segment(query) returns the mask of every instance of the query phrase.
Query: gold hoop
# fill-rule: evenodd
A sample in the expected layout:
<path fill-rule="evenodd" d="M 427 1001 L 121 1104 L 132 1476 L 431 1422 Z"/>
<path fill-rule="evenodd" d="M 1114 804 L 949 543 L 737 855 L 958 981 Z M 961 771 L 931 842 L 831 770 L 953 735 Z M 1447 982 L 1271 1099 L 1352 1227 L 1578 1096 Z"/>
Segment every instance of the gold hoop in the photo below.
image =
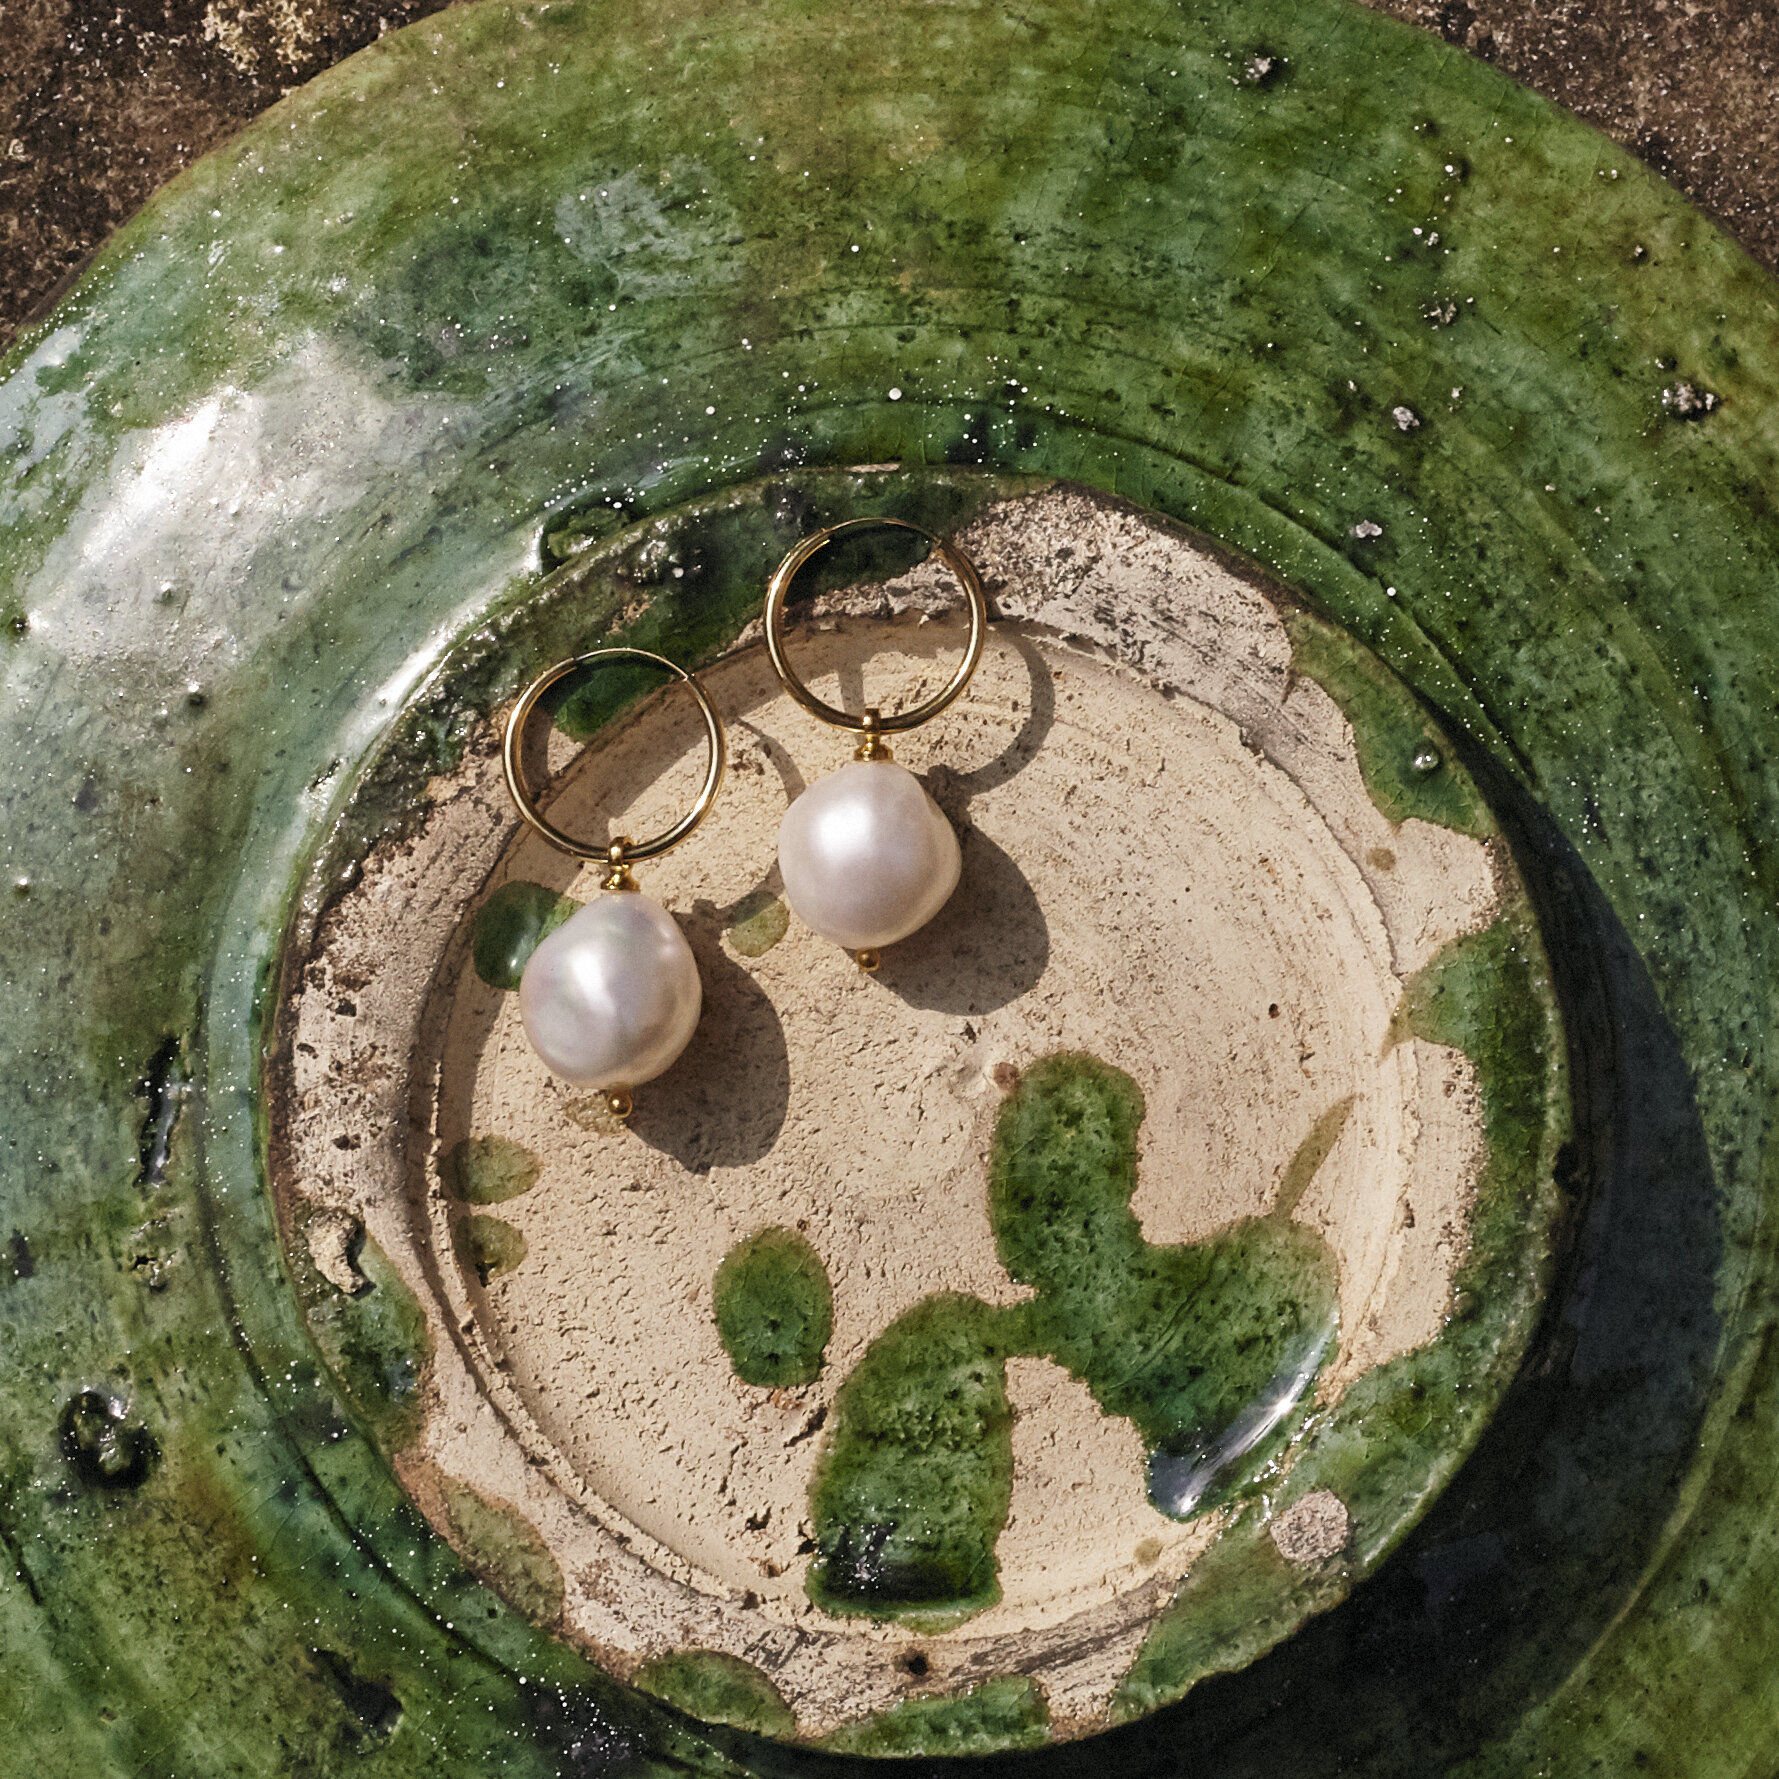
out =
<path fill-rule="evenodd" d="M 721 720 L 699 681 L 675 663 L 649 651 L 625 646 L 600 649 L 560 662 L 541 675 L 522 694 L 509 717 L 503 743 L 503 765 L 508 789 L 523 821 L 553 846 L 581 860 L 604 859 L 610 867 L 605 888 L 635 887 L 628 879 L 628 865 L 661 856 L 684 840 L 701 821 L 713 803 L 726 768 L 726 740 Z M 620 658 L 637 659 L 660 666 L 686 685 L 697 701 L 706 726 L 710 755 L 705 781 L 689 812 L 663 833 L 640 843 L 623 836 L 598 846 L 588 846 L 557 828 L 538 811 L 524 782 L 520 756 L 525 726 L 542 695 L 569 673 L 591 664 Z"/>
<path fill-rule="evenodd" d="M 937 716 L 961 694 L 973 675 L 982 654 L 988 611 L 980 577 L 971 561 L 951 544 L 916 525 L 891 517 L 870 516 L 846 520 L 818 531 L 800 541 L 780 563 L 768 582 L 763 625 L 768 652 L 775 671 L 794 701 L 819 720 L 865 738 L 860 757 L 883 757 L 874 738 L 882 734 L 906 732 Z M 790 664 L 779 632 L 789 586 L 802 567 L 834 538 L 847 532 L 875 526 L 905 529 L 927 539 L 961 583 L 969 606 L 970 634 L 963 661 L 949 683 L 937 695 L 911 710 L 887 717 L 873 707 L 857 718 L 816 698 Z"/>

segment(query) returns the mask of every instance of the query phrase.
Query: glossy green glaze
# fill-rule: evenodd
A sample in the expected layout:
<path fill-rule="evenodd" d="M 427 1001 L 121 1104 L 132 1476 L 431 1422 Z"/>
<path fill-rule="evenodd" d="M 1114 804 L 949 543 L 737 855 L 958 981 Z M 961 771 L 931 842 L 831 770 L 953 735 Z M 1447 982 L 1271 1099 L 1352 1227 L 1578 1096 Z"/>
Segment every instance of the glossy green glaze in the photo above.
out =
<path fill-rule="evenodd" d="M 515 1509 L 485 1500 L 469 1488 L 446 1477 L 440 1484 L 446 1517 L 464 1556 L 477 1573 L 497 1586 L 503 1596 L 535 1623 L 549 1627 L 561 1618 L 566 1586 L 558 1564 L 530 1524 Z"/>
<path fill-rule="evenodd" d="M 351 1297 L 332 1289 L 311 1274 L 295 1282 L 316 1345 L 352 1409 L 386 1451 L 395 1452 L 409 1444 L 420 1428 L 424 1407 L 422 1387 L 432 1344 L 423 1310 L 374 1242 L 365 1237 L 353 1261 L 366 1282 L 364 1289 Z"/>
<path fill-rule="evenodd" d="M 1013 1483 L 1012 1414 L 1006 1391 L 1005 1359 L 1021 1348 L 1018 1320 L 972 1297 L 947 1293 L 925 1298 L 873 1341 L 834 1399 L 833 1428 L 809 1492 L 816 1553 L 805 1584 L 812 1600 L 832 1613 L 900 1620 L 920 1629 L 940 1629 L 992 1604 L 1000 1597 L 995 1543 L 1006 1521 Z"/>
<path fill-rule="evenodd" d="M 516 1268 L 525 1259 L 527 1244 L 522 1232 L 502 1219 L 485 1215 L 469 1215 L 456 1223 L 453 1230 L 454 1248 L 460 1264 L 485 1286 L 493 1279 Z"/>
<path fill-rule="evenodd" d="M 1021 1310 L 1029 1350 L 1047 1354 L 1088 1385 L 1104 1412 L 1130 1419 L 1150 1449 L 1150 1499 L 1163 1511 L 1184 1517 L 1215 1503 L 1224 1486 L 1275 1446 L 1331 1344 L 1336 1328 L 1337 1266 L 1319 1234 L 1294 1220 L 1285 1192 L 1271 1216 L 1238 1222 L 1205 1243 L 1159 1248 L 1145 1241 L 1129 1203 L 1137 1183 L 1137 1135 L 1145 1107 L 1131 1077 L 1083 1055 L 1044 1058 L 1025 1073 L 997 1123 L 990 1177 L 990 1212 L 1000 1256 L 1010 1276 L 1037 1292 Z M 1235 1432 L 1264 1400 L 1287 1403 L 1287 1411 L 1238 1451 L 1249 1431 Z"/>
<path fill-rule="evenodd" d="M 1413 817 L 1486 840 L 1499 829 L 1471 776 L 1452 770 L 1445 757 L 1450 745 L 1398 678 L 1386 671 L 1370 652 L 1357 647 L 1338 630 L 1306 613 L 1293 613 L 1289 619 L 1294 669 L 1319 683 L 1341 707 L 1351 723 L 1361 771 L 1374 804 L 1396 824 Z"/>
<path fill-rule="evenodd" d="M 1440 43 L 1336 1 L 858 8 L 479 4 L 443 14 L 331 71 L 174 183 L 6 361 L 0 392 L 0 1101 L 3 1105 L 0 1653 L 13 1760 L 46 1773 L 598 1773 L 629 1759 L 711 1769 L 720 1757 L 487 1594 L 412 1508 L 305 1335 L 258 1174 L 257 1024 L 302 862 L 342 812 L 361 763 L 407 701 L 405 792 L 354 810 L 355 834 L 395 829 L 513 662 L 490 643 L 487 676 L 426 686 L 439 651 L 533 585 L 550 537 L 572 542 L 787 465 L 954 461 L 1085 481 L 1164 511 L 1263 561 L 1380 654 L 1457 733 L 1531 860 L 1580 1040 L 1574 1263 L 1535 1355 L 1491 1432 L 1420 1531 L 1358 1595 L 1261 1661 L 1070 1761 L 1206 1773 L 1753 1776 L 1774 1771 L 1770 1702 L 1779 1430 L 1772 1223 L 1778 528 L 1779 301 L 1771 281 L 1618 149 Z M 134 1488 L 89 1480 L 62 1445 L 63 1414 L 93 1390 L 158 1454 Z M 731 632 L 744 601 L 668 571 L 640 627 L 692 658 Z M 1223 1604 L 1207 1654 L 1232 1669 L 1269 1641 L 1235 1556 L 1191 1585 Z M 1319 1459 L 1364 1536 L 1370 1455 L 1359 1437 Z M 630 597 L 558 608 L 564 654 L 630 610 Z M 1664 411 L 1660 391 L 1685 377 L 1722 397 L 1694 423 Z M 180 1080 L 163 1166 L 143 1160 Z M 731 1759 L 792 1762 L 736 1740 Z"/>
<path fill-rule="evenodd" d="M 755 891 L 734 910 L 727 932 L 730 944 L 740 955 L 751 958 L 761 957 L 783 938 L 789 926 L 790 910 L 782 899 L 767 891 Z"/>
<path fill-rule="evenodd" d="M 713 1280 L 713 1311 L 721 1339 L 737 1374 L 744 1382 L 769 1389 L 810 1384 L 819 1376 L 833 1321 L 833 1294 L 825 1268 L 812 1245 L 794 1230 L 770 1227 L 741 1242 L 724 1257 Z"/>
<path fill-rule="evenodd" d="M 478 909 L 474 920 L 472 954 L 476 974 L 489 986 L 508 991 L 517 989 L 526 963 L 539 943 L 573 914 L 582 904 L 542 885 L 520 880 L 501 885 Z"/>
<path fill-rule="evenodd" d="M 1454 1279 L 1452 1315 L 1440 1339 L 1374 1369 L 1355 1382 L 1335 1413 L 1313 1417 L 1284 1485 L 1196 1563 L 1122 1684 L 1115 1711 L 1134 1718 L 1174 1698 L 1194 1678 L 1238 1667 L 1290 1629 L 1282 1602 L 1333 1598 L 1344 1563 L 1367 1567 L 1400 1536 L 1404 1500 L 1431 1496 L 1483 1432 L 1476 1397 L 1502 1378 L 1502 1331 L 1535 1316 L 1545 1282 L 1529 1257 L 1545 1251 L 1556 1205 L 1542 1184 L 1559 1164 L 1558 1147 L 1571 1133 L 1549 1110 L 1566 1065 L 1543 950 L 1524 903 L 1515 903 L 1485 931 L 1450 945 L 1409 983 L 1400 1020 L 1402 1031 L 1464 1050 L 1476 1066 L 1489 1153 L 1475 1196 L 1468 1252 Z M 1349 1529 L 1342 1561 L 1292 1576 L 1264 1529 L 1270 1517 L 1317 1490 L 1330 1490 L 1348 1511 Z"/>
<path fill-rule="evenodd" d="M 825 1739 L 823 1746 L 836 1753 L 879 1756 L 947 1756 L 981 1754 L 1041 1746 L 1045 1742 L 1049 1711 L 1040 1689 L 1025 1676 L 1007 1676 L 986 1681 L 960 1697 L 947 1699 L 912 1699 L 863 1724 L 842 1730 Z"/>
<path fill-rule="evenodd" d="M 1465 1050 L 1478 1065 L 1490 1151 L 1455 1300 L 1459 1332 L 1367 1373 L 1335 1407 L 1312 1408 L 1312 1386 L 1337 1334 L 1335 1259 L 1319 1236 L 1291 1215 L 1350 1110 L 1343 1100 L 1322 1117 L 1286 1169 L 1273 1209 L 1194 1244 L 1160 1248 L 1145 1241 L 1131 1208 L 1144 1099 L 1131 1077 L 1086 1054 L 1054 1054 L 1029 1067 L 999 1113 L 989 1165 L 989 1214 L 1002 1264 L 1033 1296 L 1003 1308 L 953 1293 L 925 1298 L 874 1341 L 841 1388 L 810 1500 L 816 1550 L 807 1591 L 825 1609 L 942 1630 L 1000 1599 L 995 1546 L 1006 1520 L 1014 1472 L 1005 1361 L 1016 1354 L 1048 1356 L 1086 1384 L 1105 1413 L 1128 1419 L 1148 1445 L 1150 1502 L 1183 1519 L 1231 1501 L 1250 1504 L 1235 1530 L 1195 1564 L 1177 1602 L 1165 1610 L 1119 1698 L 1122 1712 L 1145 1712 L 1289 1632 L 1305 1598 L 1329 1597 L 1332 1575 L 1296 1578 L 1263 1540 L 1283 1449 L 1295 1441 L 1289 1496 L 1334 1488 L 1369 1559 L 1401 1530 L 1403 1501 L 1424 1500 L 1476 1437 L 1536 1305 L 1550 1217 L 1552 1151 L 1566 1130 L 1554 1008 L 1535 933 L 1520 905 L 1480 935 L 1449 948 L 1411 983 L 1405 1022 L 1418 1035 Z M 1207 1590 L 1222 1585 L 1235 1603 L 1202 1608 Z"/>
<path fill-rule="evenodd" d="M 1143 1096 L 1128 1076 L 1084 1054 L 1046 1057 L 1026 1072 L 998 1120 L 990 1169 L 989 1211 L 1001 1259 L 1013 1280 L 1036 1288 L 1031 1301 L 1000 1309 L 954 1293 L 929 1298 L 901 1316 L 867 1351 L 838 1394 L 824 1460 L 810 1491 L 817 1551 L 807 1587 L 827 1610 L 903 1620 L 927 1630 L 993 1605 L 1000 1596 L 995 1545 L 1006 1520 L 1013 1482 L 1012 1413 L 1006 1394 L 1006 1358 L 1020 1353 L 1050 1356 L 1089 1386 L 1104 1412 L 1130 1419 L 1151 1449 L 1151 1497 L 1165 1511 L 1191 1515 L 1269 1454 L 1285 1416 L 1235 1451 L 1230 1431 L 1289 1376 L 1288 1408 L 1296 1408 L 1334 1331 L 1334 1266 L 1319 1237 L 1282 1216 L 1242 1224 L 1206 1243 L 1160 1250 L 1144 1242 L 1130 1209 Z"/>
<path fill-rule="evenodd" d="M 663 1700 L 704 1723 L 729 1725 L 769 1736 L 795 1735 L 796 1719 L 768 1677 L 757 1668 L 733 1656 L 714 1651 L 687 1650 L 644 1662 L 634 1676 L 634 1684 L 642 1691 Z"/>
<path fill-rule="evenodd" d="M 520 1195 L 535 1184 L 540 1169 L 537 1159 L 526 1148 L 508 1138 L 496 1137 L 467 1138 L 444 1153 L 439 1162 L 440 1177 L 451 1195 L 463 1203 L 481 1205 L 498 1203 Z"/>

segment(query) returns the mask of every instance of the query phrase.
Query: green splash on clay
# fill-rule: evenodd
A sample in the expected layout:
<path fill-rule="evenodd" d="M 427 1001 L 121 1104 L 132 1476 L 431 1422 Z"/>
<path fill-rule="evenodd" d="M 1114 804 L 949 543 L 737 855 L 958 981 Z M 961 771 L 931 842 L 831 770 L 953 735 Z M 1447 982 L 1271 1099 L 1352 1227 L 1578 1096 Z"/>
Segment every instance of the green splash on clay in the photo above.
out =
<path fill-rule="evenodd" d="M 1351 726 L 1361 775 L 1374 805 L 1395 825 L 1414 817 L 1482 840 L 1497 833 L 1496 821 L 1468 773 L 1451 760 L 1451 747 L 1404 684 L 1370 652 L 1330 625 L 1298 610 L 1284 618 L 1292 645 L 1292 671 L 1317 682 L 1338 705 Z"/>
<path fill-rule="evenodd" d="M 373 1238 L 366 1235 L 354 1261 L 370 1288 L 348 1296 L 317 1277 L 300 1280 L 312 1339 L 356 1415 L 387 1454 L 411 1445 L 424 1420 L 424 1378 L 433 1348 L 425 1312 Z"/>
<path fill-rule="evenodd" d="M 932 1632 L 995 1603 L 1001 1595 L 994 1547 L 1007 1518 L 1013 1481 L 1012 1412 L 1006 1391 L 1005 1359 L 1026 1347 L 1017 1317 L 968 1295 L 931 1295 L 902 1315 L 874 1340 L 837 1394 L 832 1413 L 833 1432 L 810 1487 L 817 1557 L 808 1570 L 805 1589 L 818 1606 L 836 1614 L 903 1619 Z"/>
<path fill-rule="evenodd" d="M 1395 1025 L 1426 1041 L 1462 1050 L 1477 1066 L 1489 1158 L 1479 1199 L 1486 1207 L 1509 1182 L 1530 1180 L 1549 1141 L 1551 1070 L 1560 1053 L 1560 1034 L 1555 1030 L 1547 963 L 1527 905 L 1516 902 L 1486 930 L 1451 942 L 1408 982 Z"/>
<path fill-rule="evenodd" d="M 978 1612 L 1000 1598 L 995 1547 L 1010 1503 L 1013 1458 L 1004 1361 L 1014 1355 L 1048 1355 L 1088 1385 L 1103 1410 L 1130 1420 L 1150 1447 L 1151 1499 L 1182 1518 L 1222 1501 L 1289 1436 L 1297 1409 L 1330 1343 L 1336 1319 L 1336 1263 L 1320 1237 L 1282 1212 L 1244 1221 L 1204 1242 L 1163 1248 L 1146 1242 L 1131 1207 L 1144 1102 L 1132 1078 L 1083 1053 L 1061 1053 L 1033 1064 L 1000 1112 L 989 1169 L 989 1213 L 1002 1265 L 1037 1294 L 1026 1303 L 996 1307 L 956 1294 L 930 1297 L 902 1315 L 867 1350 L 835 1399 L 832 1432 L 810 1490 L 817 1556 L 805 1582 L 811 1598 L 831 1612 L 896 1619 L 929 1627 Z"/>
<path fill-rule="evenodd" d="M 857 1724 L 848 1724 L 820 1741 L 819 1746 L 834 1753 L 879 1757 L 962 1756 L 1041 1746 L 1048 1740 L 1049 1708 L 1041 1689 L 1026 1675 L 995 1677 L 954 1698 L 912 1698 Z"/>
<path fill-rule="evenodd" d="M 1129 1204 L 1137 1183 L 1137 1133 L 1145 1111 L 1140 1090 L 1128 1076 L 1085 1055 L 1047 1057 L 1030 1068 L 1000 1114 L 990 1172 L 991 1217 L 1001 1261 L 1015 1281 L 1036 1287 L 1037 1297 L 1022 1307 L 1034 1350 L 1048 1353 L 1088 1385 L 1104 1411 L 1130 1419 L 1153 1449 L 1180 1455 L 1195 1450 L 1235 1423 L 1294 1356 L 1325 1346 L 1334 1326 L 1337 1292 L 1336 1262 L 1319 1235 L 1281 1215 L 1248 1219 L 1203 1242 L 1166 1247 L 1146 1243 Z"/>
<path fill-rule="evenodd" d="M 789 1738 L 797 1732 L 796 1718 L 780 1692 L 764 1672 L 749 1662 L 723 1652 L 695 1649 L 673 1652 L 644 1663 L 632 1677 L 632 1685 L 703 1722 L 728 1725 L 766 1736 Z"/>
<path fill-rule="evenodd" d="M 1487 1152 L 1468 1217 L 1468 1251 L 1453 1277 L 1450 1315 L 1440 1339 L 1373 1368 L 1347 1386 L 1337 1413 L 1317 1424 L 1297 1447 L 1286 1495 L 1272 1504 L 1274 1512 L 1315 1489 L 1329 1489 L 1346 1505 L 1351 1525 L 1344 1563 L 1313 1574 L 1295 1573 L 1272 1546 L 1263 1510 L 1253 1504 L 1194 1565 L 1173 1601 L 1155 1623 L 1111 1703 L 1114 1722 L 1137 1718 L 1168 1702 L 1203 1674 L 1242 1667 L 1276 1642 L 1305 1612 L 1331 1603 L 1346 1590 L 1348 1569 L 1370 1570 L 1462 1463 L 1483 1429 L 1477 1400 L 1502 1385 L 1542 1301 L 1560 1195 L 1552 1182 L 1557 1153 L 1570 1134 L 1566 1047 L 1544 952 L 1528 902 L 1516 894 L 1489 928 L 1451 942 L 1407 984 L 1395 1033 L 1461 1049 L 1476 1067 Z"/>
<path fill-rule="evenodd" d="M 781 898 L 764 889 L 746 896 L 732 911 L 726 931 L 731 946 L 741 957 L 756 958 L 762 956 L 781 940 L 788 929 L 790 917 L 788 906 Z"/>
<path fill-rule="evenodd" d="M 440 1178 L 452 1196 L 462 1203 L 481 1205 L 500 1203 L 521 1195 L 534 1185 L 540 1172 L 537 1158 L 519 1143 L 501 1136 L 471 1137 L 456 1144 L 441 1157 L 439 1165 Z"/>
<path fill-rule="evenodd" d="M 480 1214 L 464 1217 L 456 1226 L 452 1237 L 459 1263 L 485 1287 L 495 1278 L 511 1272 L 523 1262 L 528 1251 L 525 1237 L 516 1227 L 500 1219 Z"/>
<path fill-rule="evenodd" d="M 453 1538 L 472 1568 L 532 1623 L 548 1627 L 560 1621 L 565 1601 L 565 1582 L 560 1567 L 535 1527 L 515 1507 L 486 1499 L 468 1486 L 448 1476 L 439 1476 L 440 1493 Z"/>
<path fill-rule="evenodd" d="M 713 1284 L 713 1309 L 720 1337 L 738 1378 L 766 1389 L 810 1384 L 819 1376 L 833 1321 L 833 1293 L 825 1267 L 814 1247 L 795 1230 L 773 1227 L 754 1234 L 732 1248 L 719 1265 Z"/>
<path fill-rule="evenodd" d="M 576 912 L 582 904 L 534 882 L 518 880 L 501 885 L 476 911 L 473 921 L 473 962 L 478 977 L 491 988 L 517 990 L 525 966 L 540 942 Z"/>

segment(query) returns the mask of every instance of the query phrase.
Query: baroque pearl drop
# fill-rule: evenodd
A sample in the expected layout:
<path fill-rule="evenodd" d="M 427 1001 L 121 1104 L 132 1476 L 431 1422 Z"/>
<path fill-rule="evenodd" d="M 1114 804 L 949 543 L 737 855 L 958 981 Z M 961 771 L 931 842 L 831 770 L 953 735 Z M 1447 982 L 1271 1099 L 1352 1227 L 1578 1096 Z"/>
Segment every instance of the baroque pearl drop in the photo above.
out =
<path fill-rule="evenodd" d="M 794 800 L 782 821 L 777 854 L 789 905 L 810 928 L 848 949 L 874 949 L 897 941 L 927 923 L 947 901 L 959 881 L 962 853 L 952 826 L 913 773 L 890 761 L 856 761 L 821 779 Z"/>
<path fill-rule="evenodd" d="M 519 992 L 521 1019 L 534 1050 L 554 1074 L 577 1086 L 606 1089 L 633 1088 L 661 1074 L 679 1057 L 693 1034 L 701 1012 L 701 984 L 694 956 L 679 926 L 657 900 L 635 891 L 606 891 L 585 906 L 537 946 L 523 972 Z"/>

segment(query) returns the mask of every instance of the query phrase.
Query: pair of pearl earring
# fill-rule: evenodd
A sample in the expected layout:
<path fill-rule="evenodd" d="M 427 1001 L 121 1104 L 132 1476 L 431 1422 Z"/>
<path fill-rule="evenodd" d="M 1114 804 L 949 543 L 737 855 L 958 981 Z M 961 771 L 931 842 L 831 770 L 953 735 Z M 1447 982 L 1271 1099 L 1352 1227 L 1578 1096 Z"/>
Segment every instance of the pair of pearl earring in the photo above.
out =
<path fill-rule="evenodd" d="M 713 805 L 727 765 L 723 722 L 698 679 L 663 657 L 637 648 L 595 650 L 552 667 L 522 694 L 507 724 L 502 757 L 508 788 L 522 819 L 552 845 L 577 858 L 605 862 L 602 892 L 538 945 L 521 976 L 520 1012 L 531 1045 L 552 1072 L 573 1084 L 600 1090 L 616 1117 L 629 1116 L 634 1088 L 666 1071 L 688 1045 L 701 1014 L 702 988 L 693 954 L 678 925 L 660 903 L 639 891 L 631 867 L 666 852 L 688 837 Z M 793 801 L 780 826 L 777 855 L 789 907 L 813 930 L 852 951 L 862 969 L 876 969 L 882 949 L 931 921 L 957 888 L 962 852 L 951 824 L 914 775 L 894 762 L 884 736 L 914 729 L 938 715 L 965 690 L 980 660 L 987 624 L 986 601 L 975 566 L 954 546 L 902 520 L 864 517 L 825 528 L 800 541 L 772 573 L 765 602 L 764 631 L 772 667 L 793 699 L 813 717 L 858 736 L 853 762 L 817 781 Z M 960 582 L 969 605 L 970 631 L 964 658 L 945 688 L 915 709 L 887 716 L 873 707 L 857 718 L 815 697 L 791 664 L 781 635 L 785 604 L 796 573 L 837 536 L 868 527 L 893 527 L 925 536 Z M 537 809 L 524 780 L 520 754 L 526 725 L 543 694 L 572 672 L 621 659 L 642 660 L 664 669 L 692 692 L 704 720 L 709 750 L 705 780 L 690 810 L 665 832 L 641 843 L 623 837 L 592 847 L 557 829 Z"/>

